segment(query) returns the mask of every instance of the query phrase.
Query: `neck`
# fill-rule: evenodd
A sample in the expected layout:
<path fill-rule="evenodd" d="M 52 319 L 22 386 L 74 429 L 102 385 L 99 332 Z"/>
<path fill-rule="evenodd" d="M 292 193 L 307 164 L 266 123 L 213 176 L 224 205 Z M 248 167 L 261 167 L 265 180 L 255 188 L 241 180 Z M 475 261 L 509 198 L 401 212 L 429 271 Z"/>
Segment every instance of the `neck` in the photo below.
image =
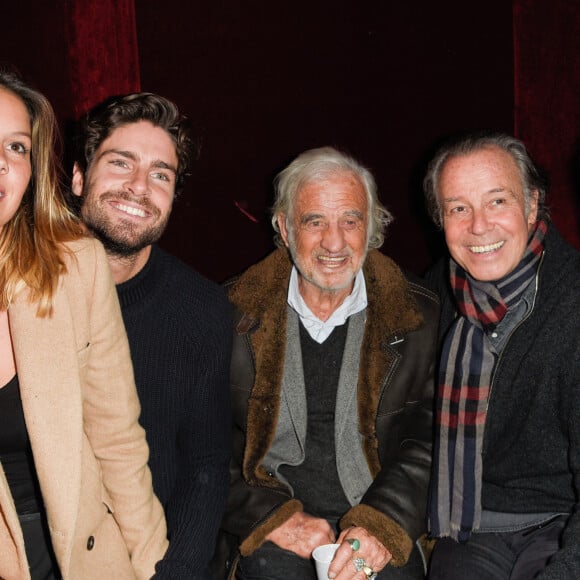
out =
<path fill-rule="evenodd" d="M 150 244 L 135 254 L 128 256 L 121 256 L 109 253 L 107 255 L 113 279 L 116 285 L 123 283 L 137 275 L 143 268 L 147 262 L 151 253 L 151 247 Z"/>
<path fill-rule="evenodd" d="M 352 291 L 353 285 L 344 289 L 332 290 L 326 290 L 314 286 L 300 276 L 299 281 L 299 291 L 306 304 L 313 314 L 322 321 L 326 321 L 340 306 Z"/>

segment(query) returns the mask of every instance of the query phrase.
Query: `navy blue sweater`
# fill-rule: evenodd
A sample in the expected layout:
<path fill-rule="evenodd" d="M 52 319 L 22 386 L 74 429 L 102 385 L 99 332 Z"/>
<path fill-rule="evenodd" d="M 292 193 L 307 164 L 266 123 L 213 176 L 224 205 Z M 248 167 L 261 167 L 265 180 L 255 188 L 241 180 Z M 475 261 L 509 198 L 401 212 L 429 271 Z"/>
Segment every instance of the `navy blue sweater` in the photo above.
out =
<path fill-rule="evenodd" d="M 221 288 L 203 277 L 169 254 L 154 245 L 149 261 L 135 277 L 116 287 L 129 340 L 137 387 L 142 407 L 141 423 L 146 430 L 154 489 L 166 512 L 170 545 L 165 558 L 157 565 L 155 578 L 176 580 L 209 579 L 208 562 L 211 557 L 229 486 L 230 423 L 229 416 L 229 375 L 232 325 L 230 307 Z"/>

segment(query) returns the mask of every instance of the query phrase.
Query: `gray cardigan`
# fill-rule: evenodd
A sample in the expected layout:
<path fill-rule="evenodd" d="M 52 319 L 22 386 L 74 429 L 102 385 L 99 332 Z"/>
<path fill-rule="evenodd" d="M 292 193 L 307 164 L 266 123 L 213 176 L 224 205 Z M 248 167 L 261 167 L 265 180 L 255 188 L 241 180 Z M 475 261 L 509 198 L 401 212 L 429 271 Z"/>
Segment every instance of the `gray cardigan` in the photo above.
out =
<path fill-rule="evenodd" d="M 360 358 L 359 354 L 363 338 L 366 315 L 364 311 L 351 316 L 348 330 L 343 359 L 348 364 L 343 364 L 338 386 L 336 407 L 335 430 L 336 459 L 339 478 L 346 496 L 351 506 L 358 505 L 373 479 L 363 451 L 364 439 L 358 431 L 357 416 L 357 393 L 353 386 L 357 384 Z M 286 350 L 280 409 L 275 438 L 264 460 L 264 467 L 273 473 L 279 479 L 287 483 L 278 471 L 280 463 L 295 465 L 303 462 L 307 427 L 307 412 L 306 397 L 299 338 L 299 316 L 288 306 L 287 335 Z M 358 432 L 358 438 L 351 435 Z"/>

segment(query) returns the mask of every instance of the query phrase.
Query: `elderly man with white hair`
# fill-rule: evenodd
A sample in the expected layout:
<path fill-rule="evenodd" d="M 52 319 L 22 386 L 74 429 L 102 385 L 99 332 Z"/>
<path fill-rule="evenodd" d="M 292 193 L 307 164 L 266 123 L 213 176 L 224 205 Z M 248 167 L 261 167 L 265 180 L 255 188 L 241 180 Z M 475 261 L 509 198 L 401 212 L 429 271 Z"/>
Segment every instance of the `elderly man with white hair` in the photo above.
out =
<path fill-rule="evenodd" d="M 301 154 L 277 176 L 273 223 L 279 248 L 228 285 L 229 298 L 237 310 L 231 378 L 234 442 L 231 487 L 216 558 L 216 577 L 292 579 L 316 579 L 311 553 L 319 545 L 336 542 L 340 545 L 328 572 L 336 580 L 375 578 L 424 578 L 424 565 L 415 541 L 425 532 L 427 490 L 431 460 L 433 377 L 438 309 L 437 298 L 377 250 L 391 216 L 378 202 L 375 182 L 370 172 L 350 157 L 328 146 Z"/>

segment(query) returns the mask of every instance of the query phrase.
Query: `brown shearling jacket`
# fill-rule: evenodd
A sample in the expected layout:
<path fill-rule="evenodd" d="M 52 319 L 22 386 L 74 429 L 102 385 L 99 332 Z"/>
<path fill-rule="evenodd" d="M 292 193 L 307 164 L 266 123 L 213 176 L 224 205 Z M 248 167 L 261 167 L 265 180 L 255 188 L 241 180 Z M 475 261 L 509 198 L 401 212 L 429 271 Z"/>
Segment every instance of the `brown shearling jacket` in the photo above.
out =
<path fill-rule="evenodd" d="M 426 501 L 431 459 L 432 411 L 434 392 L 433 372 L 439 309 L 437 297 L 418 283 L 409 281 L 394 262 L 376 250 L 370 250 L 363 267 L 368 303 L 358 382 L 358 423 L 365 440 L 364 453 L 374 480 L 359 505 L 354 506 L 341 518 L 340 527 L 362 526 L 379 539 L 393 555 L 393 564 L 400 567 L 407 561 L 414 542 L 426 529 Z M 214 569 L 217 578 L 233 577 L 238 556 L 248 556 L 265 541 L 266 536 L 303 507 L 287 487 L 264 469 L 262 462 L 274 439 L 280 403 L 286 336 L 287 290 L 292 266 L 286 250 L 280 248 L 229 285 L 229 298 L 239 312 L 235 323 L 231 378 L 234 442 L 231 469 L 231 488 L 218 544 Z"/>

